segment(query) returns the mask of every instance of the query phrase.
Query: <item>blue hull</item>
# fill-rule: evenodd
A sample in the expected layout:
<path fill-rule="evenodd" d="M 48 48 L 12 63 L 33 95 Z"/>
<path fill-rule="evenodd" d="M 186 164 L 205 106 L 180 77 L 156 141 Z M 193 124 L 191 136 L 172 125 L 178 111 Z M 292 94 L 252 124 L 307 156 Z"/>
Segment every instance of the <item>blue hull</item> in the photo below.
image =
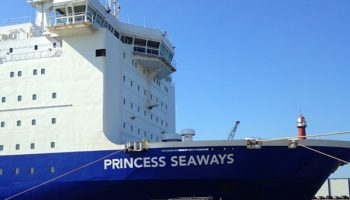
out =
<path fill-rule="evenodd" d="M 111 151 L 83 152 L 15 156 L 1 156 L 0 168 L 4 171 L 0 177 L 0 199 L 33 199 L 37 200 L 44 199 L 85 199 L 120 200 L 164 199 L 185 196 L 212 196 L 217 199 L 285 199 L 311 199 L 331 173 L 335 171 L 339 165 L 338 161 L 299 147 L 295 149 L 279 146 L 267 146 L 260 149 L 248 149 L 242 146 L 234 147 L 202 147 L 198 149 L 192 148 L 189 152 L 175 149 L 150 149 L 144 152 L 135 152 L 131 153 Z M 346 148 L 326 147 L 313 147 L 319 150 L 349 161 L 350 157 L 350 149 Z M 54 166 L 54 172 L 51 171 Z"/>

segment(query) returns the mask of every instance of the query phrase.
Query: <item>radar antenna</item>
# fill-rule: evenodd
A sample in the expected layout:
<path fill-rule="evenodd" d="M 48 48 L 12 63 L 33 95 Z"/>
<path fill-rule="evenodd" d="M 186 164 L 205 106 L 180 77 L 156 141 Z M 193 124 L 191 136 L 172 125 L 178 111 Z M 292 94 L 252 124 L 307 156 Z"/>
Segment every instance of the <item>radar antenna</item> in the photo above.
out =
<path fill-rule="evenodd" d="M 240 123 L 240 121 L 236 121 L 235 124 L 235 125 L 229 135 L 228 140 L 233 140 L 233 139 L 235 136 L 235 134 L 237 130 L 238 126 Z"/>

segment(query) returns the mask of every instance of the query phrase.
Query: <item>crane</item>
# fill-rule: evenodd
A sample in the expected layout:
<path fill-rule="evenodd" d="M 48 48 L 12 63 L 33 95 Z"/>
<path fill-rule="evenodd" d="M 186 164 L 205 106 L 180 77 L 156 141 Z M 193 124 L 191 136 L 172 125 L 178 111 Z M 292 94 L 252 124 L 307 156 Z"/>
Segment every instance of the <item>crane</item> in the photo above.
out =
<path fill-rule="evenodd" d="M 231 132 L 230 133 L 229 138 L 228 136 L 228 140 L 233 140 L 234 137 L 237 130 L 238 126 L 240 123 L 240 121 L 236 121 L 234 126 Z"/>

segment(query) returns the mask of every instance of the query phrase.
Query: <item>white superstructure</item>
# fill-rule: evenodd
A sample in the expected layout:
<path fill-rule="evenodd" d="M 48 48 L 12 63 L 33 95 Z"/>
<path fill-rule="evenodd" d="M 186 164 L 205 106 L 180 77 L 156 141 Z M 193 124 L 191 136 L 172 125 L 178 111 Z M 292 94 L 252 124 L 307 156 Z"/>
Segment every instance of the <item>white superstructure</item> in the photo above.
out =
<path fill-rule="evenodd" d="M 175 110 L 174 89 L 171 74 L 176 70 L 173 61 L 174 49 L 164 34 L 156 29 L 122 23 L 96 0 L 28 0 L 37 10 L 35 24 L 30 23 L 0 27 L 0 155 L 94 150 L 114 148 L 118 144 L 145 139 L 152 141 L 159 141 L 164 133 L 175 133 Z"/>

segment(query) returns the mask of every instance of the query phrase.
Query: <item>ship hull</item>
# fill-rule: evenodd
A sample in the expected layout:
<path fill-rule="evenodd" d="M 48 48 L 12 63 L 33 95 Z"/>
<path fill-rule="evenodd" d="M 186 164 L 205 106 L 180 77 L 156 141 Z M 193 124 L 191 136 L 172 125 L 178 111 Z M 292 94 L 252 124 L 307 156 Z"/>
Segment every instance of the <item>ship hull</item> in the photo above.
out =
<path fill-rule="evenodd" d="M 271 146 L 264 146 L 259 149 L 250 149 L 243 145 L 217 145 L 218 143 L 211 145 L 180 146 L 181 144 L 171 147 L 154 147 L 142 152 L 126 152 L 122 150 L 62 153 L 12 156 L 1 156 L 1 166 L 3 173 L 0 177 L 0 198 L 23 199 L 94 199 L 113 200 L 120 199 L 124 200 L 141 199 L 165 199 L 190 196 L 211 196 L 217 199 L 306 199 L 311 199 L 331 173 L 339 167 L 339 161 L 301 147 L 294 149 L 289 149 L 287 145 Z M 315 149 L 348 161 L 350 160 L 350 148 L 335 146 L 311 146 Z M 31 168 L 35 168 L 34 173 L 29 172 Z M 19 172 L 15 173 L 17 167 Z"/>

